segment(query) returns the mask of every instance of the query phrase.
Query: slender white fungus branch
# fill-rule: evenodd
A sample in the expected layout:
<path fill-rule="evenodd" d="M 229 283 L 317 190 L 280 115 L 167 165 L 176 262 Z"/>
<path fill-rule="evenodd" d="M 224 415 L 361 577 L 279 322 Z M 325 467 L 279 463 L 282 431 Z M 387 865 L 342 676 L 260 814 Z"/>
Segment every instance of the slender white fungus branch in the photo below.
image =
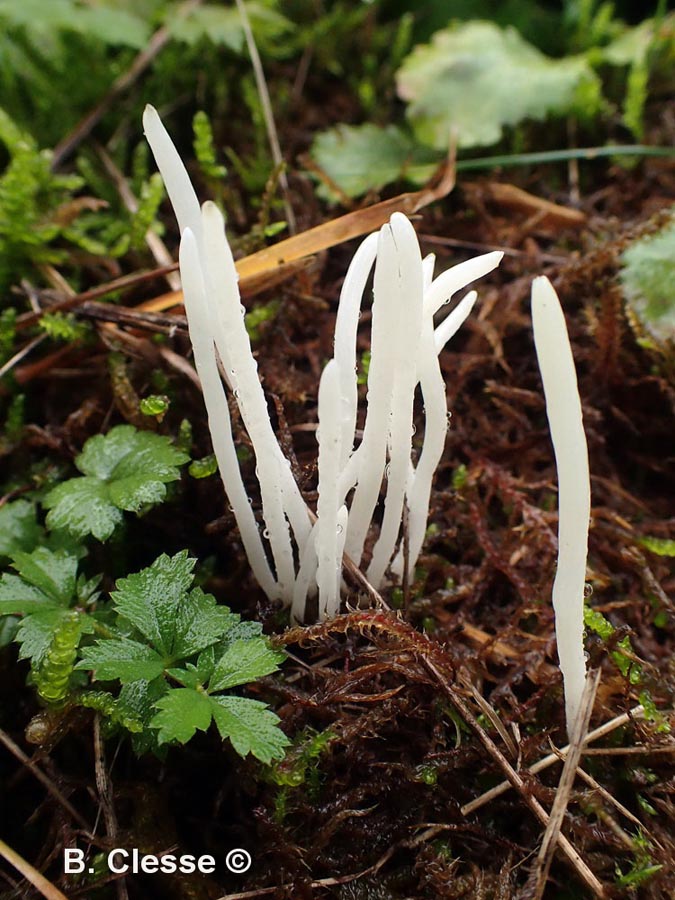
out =
<path fill-rule="evenodd" d="M 181 242 L 180 253 L 181 276 L 189 331 L 194 353 L 195 363 L 202 387 L 212 441 L 222 480 L 240 531 L 243 544 L 256 579 L 269 597 L 273 599 L 279 596 L 278 588 L 267 561 L 258 529 L 244 486 L 232 433 L 228 404 L 216 362 L 213 339 L 210 334 L 209 317 L 196 240 L 191 230 L 186 228 Z"/>
<path fill-rule="evenodd" d="M 269 597 L 291 606 L 291 617 L 298 622 L 306 617 L 308 598 L 318 597 L 320 618 L 332 617 L 339 611 L 343 553 L 359 566 L 385 482 L 384 514 L 367 572 L 374 587 L 379 588 L 390 570 L 399 576 L 404 569 L 400 530 L 405 508 L 409 512 L 408 568 L 412 571 L 423 542 L 433 475 L 443 452 L 447 423 L 445 388 L 437 354 L 467 316 L 476 298 L 473 292 L 434 330 L 433 314 L 459 290 L 496 267 L 502 255 L 494 252 L 461 264 L 433 279 L 434 255 L 422 259 L 415 231 L 406 217 L 396 212 L 388 223 L 361 243 L 347 272 L 338 304 L 333 358 L 325 368 L 319 388 L 318 516 L 314 524 L 273 430 L 244 321 L 236 269 L 226 237 L 222 215 L 212 202 L 201 208 L 182 162 L 155 110 L 147 106 L 143 119 L 146 134 L 176 213 L 182 235 L 180 265 L 188 325 L 220 473 L 255 576 Z M 255 453 L 267 545 L 263 542 L 240 475 L 218 357 L 224 369 L 222 375 L 234 395 Z M 375 264 L 365 420 L 360 444 L 355 448 L 358 394 L 356 375 L 357 333 L 363 294 Z M 414 403 L 418 383 L 424 403 L 425 428 L 417 469 L 413 464 Z"/>
<path fill-rule="evenodd" d="M 534 279 L 532 290 L 532 315 L 535 345 L 545 393 L 547 414 L 556 461 L 558 484 L 559 521 L 558 530 L 558 562 L 553 588 L 553 601 L 559 660 L 563 677 L 568 735 L 572 732 L 579 710 L 586 679 L 586 664 L 583 643 L 584 620 L 583 612 L 590 512 L 590 481 L 588 455 L 575 367 L 564 316 L 557 294 L 546 276 Z"/>
<path fill-rule="evenodd" d="M 457 332 L 471 312 L 477 298 L 477 291 L 470 291 L 448 315 L 435 330 L 434 336 L 435 350 L 438 355 L 446 344 Z"/>
<path fill-rule="evenodd" d="M 363 293 L 377 253 L 378 233 L 373 233 L 364 240 L 357 250 L 350 264 L 342 286 L 336 319 L 334 343 L 334 357 L 338 365 L 342 399 L 340 413 L 342 425 L 341 448 L 341 467 L 345 466 L 353 449 L 357 412 L 358 390 L 356 375 L 356 340 Z"/>
<path fill-rule="evenodd" d="M 342 553 L 338 556 L 338 512 L 342 505 L 338 495 L 338 479 L 341 461 L 341 430 L 340 409 L 341 401 L 340 370 L 337 362 L 334 358 L 326 366 L 321 377 L 318 394 L 318 463 L 319 473 L 316 536 L 317 573 L 316 577 L 319 593 L 319 611 L 322 619 L 335 614 L 339 608 L 339 574 L 341 570 Z"/>
<path fill-rule="evenodd" d="M 395 361 L 388 374 L 393 383 L 389 429 L 389 462 L 386 469 L 387 487 L 384 504 L 384 515 L 380 532 L 366 575 L 373 584 L 380 584 L 393 555 L 401 525 L 412 446 L 413 427 L 413 403 L 415 393 L 424 298 L 422 263 L 419 246 L 413 226 L 403 214 L 395 213 L 391 218 L 389 229 L 385 226 L 382 230 L 384 240 L 377 263 L 388 275 L 387 295 L 388 314 L 393 323 L 390 352 Z"/>

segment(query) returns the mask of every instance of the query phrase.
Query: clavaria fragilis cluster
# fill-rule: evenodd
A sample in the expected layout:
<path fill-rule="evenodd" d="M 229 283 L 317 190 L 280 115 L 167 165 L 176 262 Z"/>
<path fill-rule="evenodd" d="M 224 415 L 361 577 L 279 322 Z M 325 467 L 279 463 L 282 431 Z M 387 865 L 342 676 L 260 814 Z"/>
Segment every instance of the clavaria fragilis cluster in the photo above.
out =
<path fill-rule="evenodd" d="M 425 535 L 433 476 L 443 453 L 448 423 L 446 392 L 437 355 L 462 325 L 476 301 L 476 292 L 469 292 L 438 326 L 433 315 L 458 292 L 499 265 L 503 254 L 495 251 L 466 261 L 433 278 L 434 256 L 422 259 L 414 228 L 403 214 L 395 213 L 390 221 L 360 244 L 347 271 L 338 304 L 333 356 L 324 369 L 318 389 L 318 500 L 315 518 L 311 516 L 274 433 L 244 321 L 236 271 L 220 211 L 211 201 L 200 205 L 183 164 L 155 109 L 147 106 L 144 115 L 144 129 L 169 194 L 181 231 L 180 268 L 189 330 L 219 470 L 254 575 L 269 598 L 280 600 L 298 621 L 305 619 L 308 599 L 318 594 L 319 617 L 330 618 L 339 612 L 343 554 L 362 567 L 364 550 L 384 485 L 384 511 L 365 575 L 376 589 L 390 573 L 398 579 L 414 569 Z M 533 289 L 533 322 L 559 476 L 560 500 L 559 562 L 553 593 L 557 636 L 565 689 L 568 729 L 575 718 L 585 679 L 583 644 L 583 598 L 590 496 L 587 455 L 575 371 L 562 311 L 548 279 L 536 279 Z M 232 391 L 254 449 L 264 525 L 261 536 L 238 466 L 225 386 Z M 371 347 L 364 426 L 360 442 L 355 446 L 358 410 L 356 337 L 363 296 L 373 268 Z M 424 407 L 424 439 L 415 465 L 413 460 L 414 406 L 418 388 Z M 408 536 L 402 541 L 404 509 L 407 513 Z"/>
<path fill-rule="evenodd" d="M 405 569 L 412 572 L 424 540 L 433 475 L 443 452 L 448 419 L 445 387 L 437 356 L 471 311 L 477 294 L 470 292 L 437 328 L 433 316 L 457 292 L 498 265 L 503 255 L 495 251 L 463 263 L 433 278 L 434 256 L 422 259 L 415 231 L 405 215 L 395 213 L 388 224 L 361 242 L 345 277 L 338 305 L 333 356 L 322 373 L 318 395 L 318 503 L 313 523 L 274 432 L 243 317 L 235 266 L 225 234 L 223 217 L 214 203 L 199 204 L 182 161 L 153 107 L 145 108 L 144 128 L 175 211 L 181 232 L 180 266 L 188 325 L 220 473 L 255 577 L 268 596 L 291 606 L 294 619 L 304 619 L 307 599 L 317 592 L 321 619 L 335 615 L 339 609 L 343 553 L 360 567 L 384 483 L 384 512 L 365 576 L 378 589 L 390 570 L 399 579 Z M 265 528 L 261 535 L 246 494 L 236 456 L 225 389 L 219 373 L 218 356 L 254 449 Z M 363 437 L 355 448 L 358 409 L 356 337 L 364 290 L 374 266 L 371 347 Z M 416 466 L 413 462 L 414 404 L 418 386 L 424 406 L 424 440 Z M 408 510 L 408 561 L 404 561 L 401 531 L 404 507 Z"/>

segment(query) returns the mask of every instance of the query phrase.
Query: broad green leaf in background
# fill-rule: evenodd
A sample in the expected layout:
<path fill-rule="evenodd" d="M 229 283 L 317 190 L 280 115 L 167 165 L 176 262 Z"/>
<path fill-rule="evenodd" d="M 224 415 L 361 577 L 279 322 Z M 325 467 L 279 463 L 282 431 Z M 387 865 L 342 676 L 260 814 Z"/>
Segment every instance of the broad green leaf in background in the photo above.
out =
<path fill-rule="evenodd" d="M 622 267 L 620 275 L 625 297 L 644 328 L 659 339 L 675 338 L 675 230 L 675 219 L 659 231 L 633 242 L 622 254 Z"/>
<path fill-rule="evenodd" d="M 203 4 L 189 11 L 187 15 L 182 14 L 178 5 L 171 9 L 166 21 L 167 26 L 174 39 L 190 44 L 206 39 L 213 43 L 222 45 L 237 53 L 241 52 L 245 45 L 245 40 L 241 17 L 234 3 L 230 5 Z M 278 12 L 262 3 L 248 2 L 245 6 L 258 43 L 264 46 L 268 42 L 279 37 L 291 28 L 290 22 Z"/>
<path fill-rule="evenodd" d="M 121 425 L 114 428 L 106 435 L 96 435 L 87 441 L 75 464 L 85 477 L 71 479 L 57 486 L 44 498 L 43 505 L 50 511 L 47 517 L 47 527 L 66 529 L 77 537 L 92 534 L 100 540 L 106 540 L 122 520 L 122 510 L 140 513 L 143 509 L 161 502 L 166 496 L 166 484 L 180 478 L 178 467 L 189 460 L 189 456 L 173 446 L 167 437 L 148 432 L 142 432 L 129 425 Z"/>
<path fill-rule="evenodd" d="M 149 22 L 137 16 L 130 10 L 117 9 L 112 3 L 95 5 L 77 0 L 0 0 L 0 19 L 4 20 L 5 26 L 24 27 L 34 33 L 43 32 L 47 34 L 57 30 L 78 32 L 88 37 L 98 39 L 109 45 L 118 45 L 141 49 L 146 45 L 151 33 Z"/>
<path fill-rule="evenodd" d="M 572 57 L 556 60 L 547 57 L 527 42 L 512 28 L 501 29 L 492 23 L 476 21 L 447 28 L 436 33 L 429 44 L 417 46 L 404 62 L 397 74 L 398 95 L 409 103 L 407 114 L 420 141 L 441 150 L 447 149 L 453 131 L 460 147 L 487 146 L 500 140 L 504 126 L 516 124 L 528 118 L 541 120 L 551 113 L 562 114 L 572 110 L 582 94 L 585 114 L 600 108 L 600 82 L 584 57 Z"/>
<path fill-rule="evenodd" d="M 415 184 L 422 184 L 431 177 L 441 155 L 421 146 L 412 138 L 394 124 L 382 128 L 370 123 L 358 126 L 342 125 L 318 134 L 313 143 L 311 154 L 318 165 L 345 195 L 358 198 L 369 190 L 377 190 L 394 181 L 404 179 Z M 336 199 L 336 193 L 327 185 L 321 184 L 316 192 L 326 199 Z"/>

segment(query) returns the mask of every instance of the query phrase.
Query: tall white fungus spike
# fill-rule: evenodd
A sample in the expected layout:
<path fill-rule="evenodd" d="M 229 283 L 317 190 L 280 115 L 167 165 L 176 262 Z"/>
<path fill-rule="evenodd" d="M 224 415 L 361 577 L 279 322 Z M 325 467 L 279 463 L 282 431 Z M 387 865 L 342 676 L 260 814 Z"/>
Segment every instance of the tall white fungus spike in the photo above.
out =
<path fill-rule="evenodd" d="M 553 601 L 558 652 L 564 685 L 567 729 L 570 736 L 577 717 L 586 679 L 586 664 L 583 643 L 584 622 L 583 611 L 590 514 L 590 481 L 588 453 L 574 361 L 564 316 L 557 294 L 546 276 L 534 279 L 532 290 L 532 315 L 535 345 L 545 393 L 547 415 L 555 454 L 558 477 L 559 522 L 558 529 L 558 562 L 553 588 Z"/>

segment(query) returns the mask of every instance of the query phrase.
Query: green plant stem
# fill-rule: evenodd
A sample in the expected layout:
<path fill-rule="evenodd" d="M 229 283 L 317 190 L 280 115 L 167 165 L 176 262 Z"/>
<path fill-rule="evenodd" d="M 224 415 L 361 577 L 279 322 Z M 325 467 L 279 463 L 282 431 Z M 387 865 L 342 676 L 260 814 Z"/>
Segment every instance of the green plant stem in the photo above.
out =
<path fill-rule="evenodd" d="M 675 148 L 667 147 L 652 147 L 644 145 L 610 145 L 592 148 L 581 148 L 507 155 L 502 155 L 457 161 L 456 166 L 457 171 L 484 169 L 502 166 L 513 166 L 565 162 L 572 160 L 584 160 L 591 161 L 595 159 L 612 156 L 626 156 L 675 157 Z"/>

